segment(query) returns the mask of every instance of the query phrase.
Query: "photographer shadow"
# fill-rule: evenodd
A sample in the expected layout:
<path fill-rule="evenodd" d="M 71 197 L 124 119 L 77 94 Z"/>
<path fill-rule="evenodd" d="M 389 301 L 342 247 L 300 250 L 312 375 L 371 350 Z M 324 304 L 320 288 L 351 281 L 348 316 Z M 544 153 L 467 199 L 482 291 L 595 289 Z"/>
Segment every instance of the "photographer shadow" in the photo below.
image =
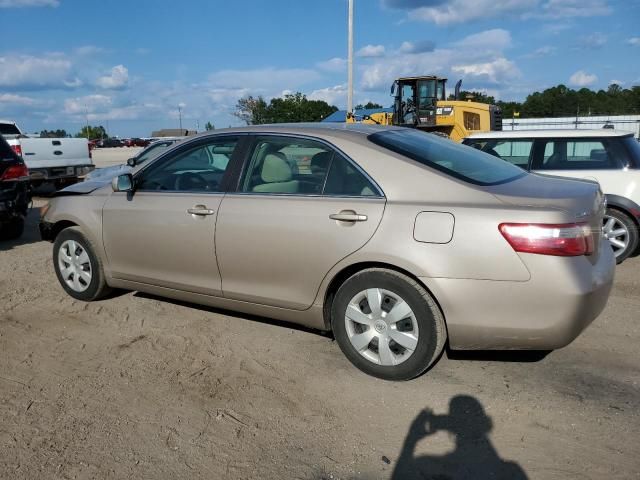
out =
<path fill-rule="evenodd" d="M 396 480 L 426 479 L 431 480 L 492 479 L 527 480 L 527 476 L 523 469 L 516 463 L 501 459 L 491 442 L 488 436 L 493 426 L 491 418 L 486 414 L 481 403 L 473 397 L 465 395 L 458 395 L 450 400 L 448 416 L 434 415 L 430 410 L 424 410 L 414 419 L 406 438 L 391 479 Z M 455 450 L 445 455 L 431 455 L 415 456 L 416 447 L 419 441 L 439 431 L 447 431 L 455 436 Z"/>

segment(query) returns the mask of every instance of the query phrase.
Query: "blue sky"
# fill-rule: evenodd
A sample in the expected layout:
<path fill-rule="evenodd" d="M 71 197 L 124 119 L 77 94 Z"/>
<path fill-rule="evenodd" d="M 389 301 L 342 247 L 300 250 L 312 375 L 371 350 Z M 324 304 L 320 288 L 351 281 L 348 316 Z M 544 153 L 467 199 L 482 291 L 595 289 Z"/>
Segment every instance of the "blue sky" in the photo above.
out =
<path fill-rule="evenodd" d="M 347 0 L 211 0 L 207 1 L 115 0 L 99 3 L 77 0 L 0 0 L 0 20 L 4 40 L 0 49 L 0 118 L 16 120 L 28 132 L 59 128 L 76 133 L 86 121 L 107 126 L 112 134 L 122 136 L 149 136 L 152 129 L 178 127 L 178 105 L 182 111 L 183 127 L 194 129 L 210 121 L 219 128 L 240 123 L 232 114 L 237 99 L 246 94 L 261 95 L 268 99 L 295 90 L 344 108 L 346 103 L 346 24 Z M 614 81 L 626 87 L 640 84 L 640 0 L 355 0 L 355 103 L 375 102 L 390 105 L 389 88 L 395 76 L 414 74 L 437 74 L 450 78 L 450 88 L 461 77 L 465 88 L 484 91 L 504 100 L 523 100 L 528 93 L 562 83 L 574 87 L 605 88 Z"/>

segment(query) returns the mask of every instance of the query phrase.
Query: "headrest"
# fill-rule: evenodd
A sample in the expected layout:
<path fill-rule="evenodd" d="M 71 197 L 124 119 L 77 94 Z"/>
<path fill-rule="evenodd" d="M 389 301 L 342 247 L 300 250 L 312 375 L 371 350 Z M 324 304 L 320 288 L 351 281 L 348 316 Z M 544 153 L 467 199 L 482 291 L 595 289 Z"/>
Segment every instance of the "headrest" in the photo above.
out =
<path fill-rule="evenodd" d="M 264 182 L 268 183 L 289 182 L 292 178 L 292 171 L 291 167 L 282 153 L 277 152 L 268 154 L 265 157 L 262 168 L 261 177 Z"/>
<path fill-rule="evenodd" d="M 318 169 L 327 170 L 333 153 L 331 152 L 319 152 L 313 156 L 310 162 L 310 167 L 315 167 Z"/>

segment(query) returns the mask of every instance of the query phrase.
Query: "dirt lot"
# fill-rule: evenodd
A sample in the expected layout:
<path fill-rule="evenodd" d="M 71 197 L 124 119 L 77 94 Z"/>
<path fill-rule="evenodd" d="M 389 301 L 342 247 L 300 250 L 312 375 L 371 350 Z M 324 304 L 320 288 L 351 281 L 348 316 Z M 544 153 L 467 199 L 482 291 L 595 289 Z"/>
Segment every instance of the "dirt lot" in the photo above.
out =
<path fill-rule="evenodd" d="M 65 296 L 53 273 L 50 244 L 38 240 L 36 210 L 30 216 L 26 234 L 18 242 L 0 243 L 0 479 L 133 478 L 327 479 L 492 478 L 585 479 L 640 479 L 640 257 L 618 267 L 615 287 L 607 309 L 575 343 L 540 360 L 532 356 L 508 354 L 445 355 L 429 373 L 408 383 L 388 383 L 368 377 L 351 367 L 331 338 L 285 324 L 129 293 L 88 305 Z M 131 155 L 132 151 L 97 153 L 97 163 L 108 164 Z"/>

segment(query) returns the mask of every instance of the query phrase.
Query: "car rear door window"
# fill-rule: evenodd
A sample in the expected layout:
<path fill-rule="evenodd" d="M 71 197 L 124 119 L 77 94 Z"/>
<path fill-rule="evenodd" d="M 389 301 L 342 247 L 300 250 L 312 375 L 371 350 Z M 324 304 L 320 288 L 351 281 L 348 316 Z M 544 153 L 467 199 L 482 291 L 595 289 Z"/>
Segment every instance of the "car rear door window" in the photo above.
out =
<path fill-rule="evenodd" d="M 536 170 L 587 170 L 620 169 L 626 163 L 627 152 L 617 139 L 539 139 L 542 158 L 538 158 Z"/>
<path fill-rule="evenodd" d="M 378 188 L 360 171 L 350 162 L 341 155 L 336 153 L 333 158 L 324 190 L 324 195 L 337 196 L 380 196 Z"/>

